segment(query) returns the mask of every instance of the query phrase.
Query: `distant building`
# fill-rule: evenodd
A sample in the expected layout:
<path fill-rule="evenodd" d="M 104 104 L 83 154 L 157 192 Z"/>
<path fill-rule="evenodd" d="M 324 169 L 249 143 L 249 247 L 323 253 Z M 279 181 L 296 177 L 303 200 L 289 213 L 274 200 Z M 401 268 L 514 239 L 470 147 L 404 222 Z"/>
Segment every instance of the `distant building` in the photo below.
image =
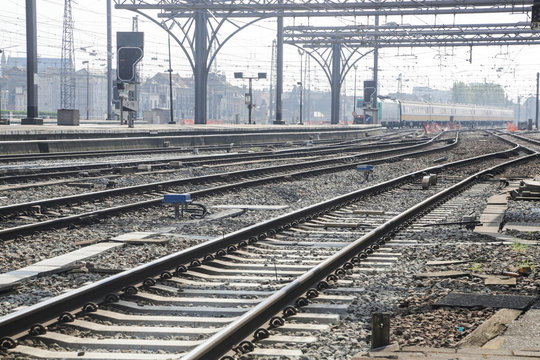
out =
<path fill-rule="evenodd" d="M 525 101 L 521 103 L 521 106 L 515 105 L 514 108 L 514 114 L 515 122 L 521 123 L 526 122 L 531 118 L 534 124 L 536 120 L 536 97 L 528 97 Z"/>
<path fill-rule="evenodd" d="M 61 58 L 46 58 L 38 57 L 37 62 L 37 67 L 38 73 L 44 72 L 48 69 L 53 68 L 57 69 L 61 69 Z M 13 57 L 9 56 L 6 60 L 2 59 L 2 68 L 6 68 L 19 67 L 26 68 L 26 57 Z"/>
<path fill-rule="evenodd" d="M 26 58 L 18 57 L 6 57 L 3 52 L 0 63 L 0 70 L 2 75 L 0 79 L 0 93 L 2 97 L 2 110 L 26 111 L 26 96 L 27 92 L 26 85 Z M 37 87 L 38 111 L 55 113 L 60 106 L 61 66 L 61 58 L 37 58 L 38 70 L 35 80 Z M 103 118 L 107 111 L 106 96 L 107 88 L 106 75 L 105 71 L 94 71 L 90 69 L 88 80 L 88 89 L 89 93 L 88 106 L 90 118 Z M 75 106 L 80 112 L 82 118 L 86 118 L 87 98 L 87 69 L 83 68 L 75 73 L 76 89 Z"/>
<path fill-rule="evenodd" d="M 207 118 L 209 123 L 248 123 L 248 111 L 245 101 L 248 90 L 247 81 L 236 80 L 234 85 L 228 82 L 225 75 L 210 72 L 208 76 L 207 99 Z M 87 94 L 89 115 L 91 119 L 104 119 L 107 111 L 107 90 L 106 71 L 92 69 L 91 65 L 88 74 L 86 66 L 76 72 L 76 96 L 75 107 L 79 110 L 81 118 L 86 118 Z M 26 58 L 6 57 L 3 52 L 0 62 L 0 93 L 3 111 L 9 110 L 26 111 Z M 38 73 L 36 77 L 38 108 L 39 112 L 50 112 L 53 117 L 60 105 L 61 60 L 54 58 L 38 58 Z M 169 73 L 163 72 L 142 80 L 138 87 L 139 110 L 138 117 L 142 119 L 145 112 L 157 109 L 159 122 L 168 122 L 170 112 Z M 172 74 L 173 108 L 175 120 L 194 121 L 194 77 L 182 77 L 178 74 Z M 330 93 L 311 91 L 305 88 L 303 97 L 304 121 L 329 122 L 330 114 Z M 253 90 L 253 102 L 255 106 L 252 111 L 252 120 L 259 125 L 273 122 L 269 115 L 271 105 L 275 110 L 275 102 L 270 104 L 269 88 L 262 90 Z M 299 118 L 299 89 L 295 88 L 290 92 L 284 92 L 282 96 L 282 119 L 287 123 L 297 123 Z M 350 98 L 343 97 L 340 120 L 351 118 L 352 102 Z"/>
<path fill-rule="evenodd" d="M 75 107 L 79 109 L 81 118 L 86 118 L 87 96 L 87 90 L 89 94 L 88 102 L 89 116 L 90 119 L 105 119 L 107 112 L 107 77 L 105 71 L 97 71 L 92 69 L 91 67 L 88 73 L 86 68 L 83 68 L 75 73 L 76 94 Z M 60 105 L 59 92 L 57 92 L 58 96 L 56 108 Z M 87 88 L 87 79 L 88 81 L 88 91 Z"/>
<path fill-rule="evenodd" d="M 227 82 L 225 77 L 211 72 L 208 76 L 207 101 L 207 117 L 209 121 L 226 122 L 235 122 L 245 110 L 243 89 L 233 86 Z M 170 109 L 169 73 L 158 73 L 143 82 L 140 87 L 139 104 L 140 112 L 149 111 L 156 109 Z M 184 78 L 177 74 L 173 74 L 172 79 L 173 101 L 173 111 L 175 120 L 194 119 L 194 77 Z M 162 119 L 162 123 L 169 120 Z"/>
<path fill-rule="evenodd" d="M 2 72 L 2 77 L 0 80 L 0 89 L 4 96 L 3 96 L 6 100 L 2 102 L 2 110 L 10 110 L 21 111 L 26 110 L 26 73 L 25 68 L 16 66 L 11 68 L 4 68 Z"/>
<path fill-rule="evenodd" d="M 424 101 L 438 103 L 450 103 L 452 95 L 450 90 L 443 90 L 433 89 L 429 87 L 413 87 L 413 95 Z"/>

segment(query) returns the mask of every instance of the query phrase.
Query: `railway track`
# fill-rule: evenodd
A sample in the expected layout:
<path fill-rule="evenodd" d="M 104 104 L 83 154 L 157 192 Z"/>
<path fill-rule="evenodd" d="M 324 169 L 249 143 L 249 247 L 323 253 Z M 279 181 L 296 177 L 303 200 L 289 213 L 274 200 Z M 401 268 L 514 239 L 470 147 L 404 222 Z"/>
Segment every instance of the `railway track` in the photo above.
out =
<path fill-rule="evenodd" d="M 217 145 L 198 145 L 186 147 L 164 147 L 140 149 L 138 148 L 114 150 L 98 150 L 82 151 L 21 154 L 10 154 L 0 155 L 0 163 L 18 162 L 42 160 L 76 159 L 81 158 L 88 158 L 110 156 L 123 156 L 127 154 L 156 154 L 179 153 L 192 153 L 194 148 L 201 152 L 227 152 L 248 150 L 252 148 L 278 148 L 300 146 L 304 146 L 308 140 L 307 136 L 306 140 L 282 142 L 260 142 L 244 144 L 236 144 L 232 143 Z M 412 134 L 411 130 L 397 134 L 393 133 L 384 134 L 379 136 L 349 140 L 338 140 L 332 139 L 326 140 L 317 139 L 309 140 L 316 147 L 346 146 L 364 142 L 370 142 L 379 140 L 390 141 Z"/>
<path fill-rule="evenodd" d="M 75 177 L 89 178 L 88 176 L 101 176 L 120 173 L 137 172 L 139 165 L 148 165 L 154 170 L 169 169 L 176 172 L 178 167 L 191 167 L 215 164 L 224 164 L 238 162 L 274 160 L 307 157 L 325 156 L 369 150 L 374 150 L 417 145 L 429 142 L 425 140 L 411 140 L 409 141 L 375 142 L 355 144 L 336 144 L 306 148 L 251 152 L 252 153 L 233 153 L 179 157 L 125 161 L 101 161 L 97 163 L 85 163 L 51 166 L 22 166 L 4 168 L 0 177 L 0 183 L 9 184 L 24 182 L 36 179 Z"/>
<path fill-rule="evenodd" d="M 528 155 L 482 169 L 459 181 L 445 175 L 446 171 L 479 161 L 507 156 L 516 149 L 421 170 L 242 229 L 194 247 L 173 254 L 0 318 L 1 345 L 14 354 L 51 358 L 130 359 L 181 357 L 185 359 L 229 359 L 246 353 L 251 358 L 258 356 L 300 356 L 291 344 L 310 342 L 314 333 L 308 330 L 323 331 L 345 311 L 352 298 L 341 294 L 339 289 L 347 286 L 346 276 L 354 276 L 354 272 L 370 270 L 392 262 L 400 254 L 393 245 L 400 242 L 395 236 L 439 205 L 439 211 L 459 207 L 451 199 L 483 178 L 516 164 L 537 158 L 539 153 L 524 148 Z M 392 213 L 366 208 L 363 202 L 369 198 L 376 204 L 378 198 L 394 199 L 393 193 L 404 190 L 415 190 L 417 194 L 400 212 Z M 418 183 L 431 173 L 437 173 L 442 177 L 427 190 L 421 190 Z"/>
<path fill-rule="evenodd" d="M 510 139 L 514 142 L 531 148 L 532 149 L 536 151 L 540 151 L 540 141 L 535 139 L 530 138 L 525 136 L 518 135 L 513 133 L 507 133 L 498 131 L 497 134 L 502 137 L 509 139 Z"/>
<path fill-rule="evenodd" d="M 416 156 L 451 148 L 457 144 L 458 137 L 451 144 L 420 151 L 413 151 L 428 144 L 423 144 L 343 157 L 338 160 L 334 159 L 327 159 L 224 173 L 184 179 L 178 179 L 134 186 L 79 194 L 50 199 L 46 199 L 0 207 L 0 216 L 4 221 L 0 234 L 0 239 L 7 239 L 38 231 L 45 231 L 49 229 L 67 226 L 76 223 L 94 221 L 101 217 L 116 213 L 159 204 L 162 200 L 165 191 L 186 190 L 182 187 L 196 184 L 199 189 L 189 191 L 194 198 L 248 186 L 275 181 L 289 179 L 293 177 L 311 176 L 322 173 L 340 171 L 354 167 L 362 160 L 370 159 L 370 163 L 375 164 L 393 161 L 406 157 Z M 381 158 L 381 156 L 399 152 L 399 155 Z M 127 195 L 136 195 L 135 198 L 123 198 Z M 62 211 L 57 210 L 62 205 Z M 73 204 L 80 204 L 76 208 Z M 142 193 L 144 200 L 140 199 Z M 201 185 L 206 188 L 200 189 Z"/>

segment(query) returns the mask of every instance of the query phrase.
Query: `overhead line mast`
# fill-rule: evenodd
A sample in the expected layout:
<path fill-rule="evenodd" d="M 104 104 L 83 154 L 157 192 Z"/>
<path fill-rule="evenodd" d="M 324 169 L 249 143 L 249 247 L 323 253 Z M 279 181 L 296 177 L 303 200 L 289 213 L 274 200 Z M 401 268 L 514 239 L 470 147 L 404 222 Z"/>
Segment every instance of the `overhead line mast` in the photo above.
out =
<path fill-rule="evenodd" d="M 73 25 L 71 0 L 65 0 L 64 5 L 63 30 L 62 37 L 61 71 L 61 100 L 60 109 L 75 109 L 75 65 L 73 31 L 74 26 Z"/>

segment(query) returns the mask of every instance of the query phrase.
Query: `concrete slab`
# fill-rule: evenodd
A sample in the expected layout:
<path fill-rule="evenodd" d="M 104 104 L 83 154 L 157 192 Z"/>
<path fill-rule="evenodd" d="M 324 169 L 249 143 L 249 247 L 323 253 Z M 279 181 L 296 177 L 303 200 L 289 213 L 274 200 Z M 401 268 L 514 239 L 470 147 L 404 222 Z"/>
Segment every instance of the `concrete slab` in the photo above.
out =
<path fill-rule="evenodd" d="M 146 238 L 152 236 L 156 235 L 158 233 L 152 232 L 132 232 L 124 234 L 111 238 L 111 240 L 116 241 L 123 241 L 121 242 L 127 241 L 138 240 Z"/>
<path fill-rule="evenodd" d="M 70 360 L 80 359 L 91 360 L 166 360 L 171 359 L 171 354 L 143 353 L 96 352 L 82 351 L 51 351 L 39 348 L 21 345 L 19 345 L 14 349 L 8 351 L 12 354 L 22 354 L 33 357 L 40 358 Z M 175 356 L 181 357 L 183 353 L 175 354 Z"/>
<path fill-rule="evenodd" d="M 458 277 L 469 276 L 469 272 L 457 271 L 437 271 L 439 272 L 434 272 L 418 273 L 414 275 L 414 277 L 419 278 L 451 278 Z"/>
<path fill-rule="evenodd" d="M 145 350 L 149 349 L 154 350 L 160 350 L 172 352 L 175 351 L 187 351 L 200 344 L 203 340 L 168 340 L 146 339 L 123 339 L 121 340 L 113 338 L 97 338 L 79 337 L 48 331 L 46 334 L 38 336 L 38 339 L 47 343 L 56 343 L 68 347 L 83 347 L 87 349 L 108 349 Z"/>
<path fill-rule="evenodd" d="M 506 205 L 489 205 L 484 209 L 483 214 L 498 214 L 505 211 L 507 207 Z"/>
<path fill-rule="evenodd" d="M 507 200 L 509 195 L 506 193 L 502 194 L 500 194 L 492 196 L 489 199 L 488 197 L 487 205 L 507 205 Z"/>
<path fill-rule="evenodd" d="M 458 264 L 464 264 L 470 262 L 470 260 L 443 260 L 439 261 L 428 261 L 426 264 L 426 265 L 431 266 L 442 266 Z"/>
<path fill-rule="evenodd" d="M 512 277 L 504 276 L 489 276 L 485 278 L 484 283 L 486 285 L 499 285 L 516 286 L 517 282 L 517 279 Z"/>
<path fill-rule="evenodd" d="M 469 293 L 471 294 L 455 293 L 451 293 L 433 304 L 439 306 L 462 307 L 470 308 L 479 306 L 482 307 L 503 308 L 523 310 L 539 298 L 536 296 L 525 296 L 503 295 L 479 294 Z"/>
<path fill-rule="evenodd" d="M 503 216 L 504 218 L 504 213 L 488 213 L 484 212 L 480 217 L 479 221 L 484 224 L 485 227 L 487 223 L 488 224 L 493 223 L 497 223 L 497 227 L 499 225 L 502 220 Z"/>
<path fill-rule="evenodd" d="M 493 349 L 499 349 L 510 350 L 517 356 L 530 356 L 534 358 L 540 358 L 540 309 L 531 309 L 518 319 L 510 323 L 506 331 L 503 335 L 497 337 L 485 344 L 482 348 Z"/>
<path fill-rule="evenodd" d="M 463 348 L 478 347 L 482 346 L 490 340 L 504 332 L 509 324 L 517 318 L 518 318 L 522 311 L 509 309 L 500 309 L 492 316 L 475 329 L 475 330 L 459 342 L 458 346 Z"/>
<path fill-rule="evenodd" d="M 88 246 L 72 252 L 49 259 L 44 260 L 23 268 L 2 274 L 0 274 L 0 290 L 5 290 L 14 287 L 19 283 L 30 278 L 40 275 L 65 271 L 65 269 L 74 263 L 94 256 L 113 248 L 123 246 L 123 243 L 105 242 Z"/>
<path fill-rule="evenodd" d="M 540 223 L 506 223 L 504 229 L 507 230 L 513 230 L 521 232 L 536 232 L 540 231 Z"/>

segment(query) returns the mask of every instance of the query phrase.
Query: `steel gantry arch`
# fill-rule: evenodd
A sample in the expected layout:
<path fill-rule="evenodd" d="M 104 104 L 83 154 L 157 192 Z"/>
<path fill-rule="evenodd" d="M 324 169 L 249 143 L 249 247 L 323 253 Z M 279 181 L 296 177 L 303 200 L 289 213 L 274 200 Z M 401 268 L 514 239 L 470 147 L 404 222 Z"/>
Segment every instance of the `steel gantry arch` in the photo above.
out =
<path fill-rule="evenodd" d="M 337 61 L 342 47 L 346 46 L 352 49 L 371 49 L 374 54 L 374 76 L 375 86 L 377 90 L 377 51 L 381 48 L 418 47 L 486 46 L 497 45 L 533 45 L 540 44 L 540 33 L 530 29 L 530 23 L 472 24 L 429 25 L 400 25 L 394 23 L 383 25 L 325 26 L 293 26 L 284 28 L 284 42 L 304 49 L 310 53 L 316 53 L 323 54 L 332 53 L 333 58 Z M 328 67 L 326 63 L 318 61 L 330 80 L 332 91 L 332 123 L 339 123 L 339 92 L 334 93 L 334 86 L 336 79 L 329 77 Z M 349 66 L 343 64 L 343 68 L 351 68 L 354 63 Z M 334 66 L 333 71 L 338 70 Z"/>
<path fill-rule="evenodd" d="M 186 42 L 189 46 L 189 51 L 180 44 L 192 63 L 195 81 L 195 124 L 206 124 L 206 91 L 209 66 L 214 60 L 219 50 L 236 33 L 256 21 L 272 17 L 278 18 L 278 61 L 282 56 L 283 33 L 281 31 L 284 17 L 364 16 L 390 16 L 493 13 L 528 13 L 535 0 L 375 0 L 369 1 L 347 0 L 237 0 L 208 2 L 187 0 L 115 0 L 115 8 L 136 11 L 140 13 L 144 11 L 158 11 L 157 17 L 175 22 L 181 30 L 184 40 L 174 39 L 180 43 Z M 349 40 L 356 47 L 373 47 L 376 55 L 378 48 L 388 47 L 415 46 L 412 42 L 396 35 L 393 42 L 378 41 L 377 37 L 386 35 L 373 32 L 374 40 Z M 416 46 L 435 46 L 439 45 L 464 46 L 472 41 L 462 37 L 459 41 L 447 28 L 447 39 L 434 38 L 431 45 L 427 40 Z M 208 47 L 214 42 L 218 42 L 218 33 L 224 22 L 229 22 L 237 26 L 237 30 L 225 38 L 211 55 Z M 276 120 L 281 111 L 282 67 L 278 66 L 276 93 Z M 335 60 L 342 50 L 341 46 L 344 42 L 334 38 L 319 46 L 336 47 Z M 520 43 L 535 43 L 535 39 L 516 38 L 507 40 L 507 44 Z M 255 19 L 241 26 L 233 22 L 232 18 L 250 18 Z M 477 45 L 495 43 L 499 40 L 485 38 L 477 41 Z M 309 40 L 302 43 L 304 48 L 314 47 Z M 409 30 L 416 32 L 423 31 L 419 28 Z M 183 25 L 176 19 L 184 19 Z M 340 71 L 341 75 L 347 74 L 346 72 Z M 211 21 L 218 25 L 213 27 Z M 500 32 L 506 31 L 501 28 Z"/>
<path fill-rule="evenodd" d="M 340 97 L 341 87 L 346 76 L 351 69 L 363 58 L 374 51 L 374 49 L 361 53 L 362 48 L 358 47 L 352 47 L 338 41 L 336 41 L 328 47 L 301 47 L 299 44 L 289 43 L 303 50 L 320 66 L 329 82 L 331 90 L 331 124 L 338 124 L 340 113 Z"/>
<path fill-rule="evenodd" d="M 220 41 L 217 35 L 218 31 L 226 21 L 232 22 L 226 17 L 219 19 L 213 17 L 209 17 L 206 11 L 196 11 L 193 17 L 186 19 L 183 23 L 174 18 L 170 18 L 159 21 L 139 9 L 131 9 L 135 12 L 150 20 L 168 33 L 176 42 L 180 47 L 188 60 L 194 75 L 195 106 L 194 111 L 194 122 L 197 124 L 206 124 L 207 112 L 207 106 L 206 102 L 207 94 L 207 84 L 209 71 L 219 51 L 235 34 L 263 18 L 258 18 L 241 25 L 234 24 L 237 29 Z M 180 36 L 176 36 L 172 30 L 175 26 L 180 32 Z M 213 43 L 217 45 L 214 52 L 210 54 L 210 49 Z M 211 28 L 211 34 L 208 33 L 208 28 Z M 215 25 L 211 23 L 214 21 Z"/>

